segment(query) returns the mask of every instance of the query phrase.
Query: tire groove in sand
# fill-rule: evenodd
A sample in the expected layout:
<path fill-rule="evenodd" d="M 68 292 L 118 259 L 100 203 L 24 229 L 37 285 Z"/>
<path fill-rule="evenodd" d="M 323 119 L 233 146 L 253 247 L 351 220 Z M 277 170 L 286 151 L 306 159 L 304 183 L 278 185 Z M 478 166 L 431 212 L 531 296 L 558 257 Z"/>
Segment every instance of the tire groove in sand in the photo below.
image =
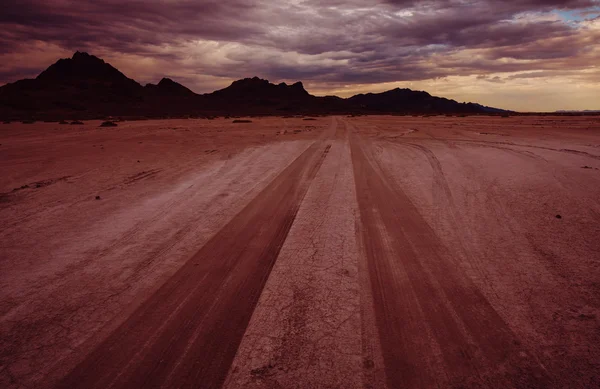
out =
<path fill-rule="evenodd" d="M 522 347 L 514 334 L 470 279 L 459 271 L 435 234 L 404 192 L 390 185 L 381 166 L 369 156 L 368 151 L 356 135 L 351 135 L 351 149 L 367 264 L 373 289 L 373 295 L 388 384 L 389 388 L 404 387 L 466 386 L 473 387 L 545 387 L 550 383 L 546 373 L 534 357 Z"/>
<path fill-rule="evenodd" d="M 224 388 L 273 389 L 335 388 L 356 389 L 384 387 L 383 371 L 376 327 L 373 320 L 363 327 L 364 317 L 374 317 L 370 306 L 363 306 L 363 282 L 355 231 L 358 218 L 353 170 L 346 128 L 341 122 L 337 127 L 329 155 L 311 185 L 266 284 L 232 366 Z"/>
<path fill-rule="evenodd" d="M 68 375 L 59 383 L 58 388 L 86 387 L 91 388 L 178 387 L 191 387 L 216 388 L 221 386 L 262 290 L 307 190 L 331 147 L 321 140 L 314 143 L 278 176 L 155 293 Z"/>

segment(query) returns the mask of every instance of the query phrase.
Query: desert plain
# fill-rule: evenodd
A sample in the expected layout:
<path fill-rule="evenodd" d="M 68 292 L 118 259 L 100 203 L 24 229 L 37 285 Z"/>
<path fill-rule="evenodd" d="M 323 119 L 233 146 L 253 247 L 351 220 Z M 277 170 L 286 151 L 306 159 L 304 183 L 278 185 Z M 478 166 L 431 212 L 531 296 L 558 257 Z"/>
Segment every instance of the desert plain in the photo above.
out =
<path fill-rule="evenodd" d="M 120 121 L 117 127 L 101 128 L 97 120 L 74 126 L 54 123 L 0 123 L 0 388 L 592 388 L 600 385 L 600 116 L 537 116 L 490 117 L 336 116 L 311 118 L 293 117 L 251 118 L 249 123 L 232 123 L 232 118 Z"/>

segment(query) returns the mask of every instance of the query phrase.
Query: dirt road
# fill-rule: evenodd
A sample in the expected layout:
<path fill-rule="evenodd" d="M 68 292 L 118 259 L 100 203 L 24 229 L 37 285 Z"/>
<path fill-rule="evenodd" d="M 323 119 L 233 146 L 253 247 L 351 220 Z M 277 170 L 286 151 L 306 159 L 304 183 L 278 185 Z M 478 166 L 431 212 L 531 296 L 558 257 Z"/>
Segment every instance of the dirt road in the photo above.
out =
<path fill-rule="evenodd" d="M 138 122 L 104 133 L 87 126 L 80 130 L 19 126 L 0 135 L 2 172 L 0 278 L 0 384 L 5 387 L 110 388 L 441 388 L 447 387 L 586 388 L 600 385 L 600 170 L 600 121 L 596 118 L 563 118 L 541 117 L 506 118 L 333 117 L 308 122 L 298 118 L 259 119 L 239 127 L 222 121 Z M 80 152 L 92 142 L 94 153 Z"/>

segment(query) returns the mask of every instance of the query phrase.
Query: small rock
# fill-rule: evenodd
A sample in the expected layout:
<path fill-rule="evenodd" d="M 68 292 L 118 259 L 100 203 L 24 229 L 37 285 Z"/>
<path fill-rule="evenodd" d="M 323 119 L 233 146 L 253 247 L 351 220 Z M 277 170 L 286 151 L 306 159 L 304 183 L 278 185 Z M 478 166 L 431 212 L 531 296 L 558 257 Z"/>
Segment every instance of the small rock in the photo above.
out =
<path fill-rule="evenodd" d="M 100 200 L 102 198 L 100 196 L 96 196 L 95 198 L 96 200 Z"/>
<path fill-rule="evenodd" d="M 559 214 L 558 213 L 555 217 L 558 219 L 562 219 L 562 216 Z"/>
<path fill-rule="evenodd" d="M 103 121 L 105 122 L 101 123 L 100 127 L 116 127 L 118 126 L 117 123 L 110 121 Z"/>
<path fill-rule="evenodd" d="M 591 320 L 595 319 L 596 316 L 593 314 L 583 314 L 583 313 L 578 316 L 578 318 L 581 320 Z"/>

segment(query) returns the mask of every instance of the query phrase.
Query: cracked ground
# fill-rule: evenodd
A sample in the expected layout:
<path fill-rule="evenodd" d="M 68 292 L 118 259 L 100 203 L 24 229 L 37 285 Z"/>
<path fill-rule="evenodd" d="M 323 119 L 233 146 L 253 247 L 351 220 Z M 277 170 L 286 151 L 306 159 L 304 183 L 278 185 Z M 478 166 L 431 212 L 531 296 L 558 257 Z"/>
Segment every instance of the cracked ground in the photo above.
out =
<path fill-rule="evenodd" d="M 437 117 L 337 116 L 306 122 L 299 118 L 252 118 L 252 123 L 234 124 L 229 120 L 167 120 L 120 122 L 117 128 L 101 129 L 92 121 L 76 128 L 50 123 L 0 124 L 0 388 L 473 388 L 587 388 L 600 386 L 600 120 L 596 117 Z"/>

